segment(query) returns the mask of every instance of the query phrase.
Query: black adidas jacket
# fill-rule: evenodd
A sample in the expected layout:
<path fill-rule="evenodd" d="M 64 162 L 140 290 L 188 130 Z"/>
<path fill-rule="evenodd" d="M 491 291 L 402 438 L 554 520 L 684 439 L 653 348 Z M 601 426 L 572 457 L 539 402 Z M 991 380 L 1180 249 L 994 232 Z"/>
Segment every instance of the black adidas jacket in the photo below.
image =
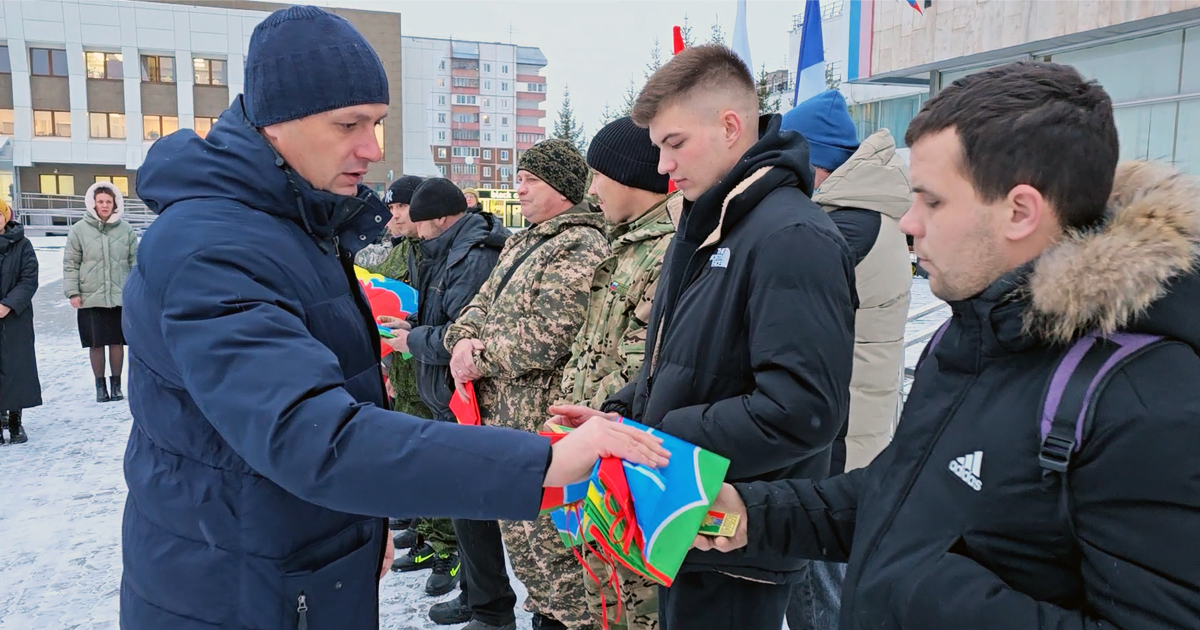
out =
<path fill-rule="evenodd" d="M 828 475 L 831 443 L 848 416 L 856 301 L 854 259 L 832 220 L 809 197 L 813 185 L 806 143 L 798 133 L 779 131 L 780 116 L 766 116 L 760 120 L 760 140 L 725 178 L 693 204 L 685 204 L 682 220 L 665 258 L 647 333 L 646 359 L 640 376 L 605 406 L 730 459 L 729 480 L 820 479 Z M 691 552 L 682 570 L 713 570 L 780 584 L 804 562 L 770 553 L 762 555 Z"/>
<path fill-rule="evenodd" d="M 1118 172 L 1115 216 L 1103 231 L 1069 239 L 1034 263 L 1005 277 L 975 298 L 953 304 L 953 322 L 919 368 L 893 443 L 868 467 L 822 481 L 737 484 L 747 508 L 751 552 L 850 562 L 843 592 L 841 627 L 845 630 L 1162 630 L 1200 627 L 1200 355 L 1200 276 L 1186 269 L 1200 261 L 1200 191 L 1148 165 L 1132 165 Z M 1047 383 L 1067 342 L 1101 323 L 1178 340 L 1146 352 L 1115 373 L 1100 397 L 1068 476 L 1074 536 L 1062 506 L 1059 474 L 1043 474 L 1038 461 L 1040 413 Z"/>

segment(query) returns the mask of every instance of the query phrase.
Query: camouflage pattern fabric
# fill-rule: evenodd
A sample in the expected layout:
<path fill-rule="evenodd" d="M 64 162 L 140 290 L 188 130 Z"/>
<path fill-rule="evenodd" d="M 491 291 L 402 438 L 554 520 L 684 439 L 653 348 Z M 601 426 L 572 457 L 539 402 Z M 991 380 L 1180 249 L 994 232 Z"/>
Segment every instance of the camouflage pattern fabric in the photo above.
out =
<path fill-rule="evenodd" d="M 593 275 L 586 319 L 571 348 L 571 358 L 563 372 L 560 402 L 586 405 L 598 410 L 606 399 L 637 377 L 644 357 L 647 324 L 664 256 L 676 229 L 667 210 L 681 208 L 683 198 L 677 194 L 664 200 L 634 222 L 613 227 L 611 234 L 611 254 L 601 262 Z"/>
<path fill-rule="evenodd" d="M 592 273 L 609 251 L 603 217 L 581 202 L 560 215 L 513 236 L 508 241 L 493 272 L 473 300 L 448 329 L 445 342 L 450 351 L 462 339 L 479 339 L 486 349 L 475 353 L 475 363 L 484 376 L 474 384 L 483 424 L 537 431 L 548 416 L 548 407 L 558 398 L 563 368 L 569 358 L 570 345 L 584 319 Z M 579 579 L 579 564 L 572 551 L 565 548 L 548 516 L 533 522 L 502 522 L 501 526 L 515 572 L 528 589 L 527 609 L 555 618 L 573 629 L 595 627 L 587 610 L 583 585 Z M 532 250 L 498 294 L 497 287 L 517 260 Z"/>
<path fill-rule="evenodd" d="M 541 516 L 535 521 L 500 521 L 501 528 L 514 572 L 529 592 L 524 606 L 527 611 L 551 617 L 573 630 L 598 630 L 602 627 L 586 606 L 584 585 L 579 579 L 580 564 L 573 552 L 565 548 L 559 535 L 549 516 Z"/>
<path fill-rule="evenodd" d="M 385 234 L 383 242 L 370 245 L 361 250 L 355 255 L 354 264 L 368 270 L 380 264 L 387 256 L 393 248 L 390 237 Z"/>
<path fill-rule="evenodd" d="M 458 553 L 458 544 L 452 523 L 449 518 L 421 518 L 417 524 L 416 531 L 433 549 L 436 553 L 441 554 Z"/>
<path fill-rule="evenodd" d="M 620 586 L 620 607 L 617 603 L 617 593 L 610 584 L 612 569 L 595 554 L 585 550 L 584 556 L 589 568 L 599 581 L 584 571 L 584 585 L 587 595 L 587 607 L 598 624 L 606 611 L 609 630 L 657 630 L 659 626 L 658 597 L 658 584 L 639 575 L 620 565 L 616 565 L 616 571 Z M 602 608 L 601 591 L 604 595 Z"/>

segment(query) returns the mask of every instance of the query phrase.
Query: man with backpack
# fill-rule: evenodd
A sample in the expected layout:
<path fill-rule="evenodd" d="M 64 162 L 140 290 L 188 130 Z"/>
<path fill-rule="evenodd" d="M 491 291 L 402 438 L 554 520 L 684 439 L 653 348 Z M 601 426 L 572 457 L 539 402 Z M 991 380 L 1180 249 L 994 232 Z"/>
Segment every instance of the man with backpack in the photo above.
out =
<path fill-rule="evenodd" d="M 699 548 L 768 550 L 793 557 L 850 562 L 842 594 L 842 629 L 1158 629 L 1195 627 L 1200 611 L 1200 460 L 1194 453 L 1200 438 L 1200 331 L 1194 315 L 1200 307 L 1200 208 L 1196 183 L 1166 166 L 1146 163 L 1117 164 L 1119 152 L 1111 100 L 1102 88 L 1066 65 L 1017 62 L 961 78 L 929 101 L 907 129 L 915 201 L 900 225 L 911 236 L 934 293 L 952 304 L 953 317 L 926 349 L 893 442 L 870 466 L 826 480 L 725 485 L 715 508 L 742 514 L 740 532 L 731 540 L 697 539 Z"/>

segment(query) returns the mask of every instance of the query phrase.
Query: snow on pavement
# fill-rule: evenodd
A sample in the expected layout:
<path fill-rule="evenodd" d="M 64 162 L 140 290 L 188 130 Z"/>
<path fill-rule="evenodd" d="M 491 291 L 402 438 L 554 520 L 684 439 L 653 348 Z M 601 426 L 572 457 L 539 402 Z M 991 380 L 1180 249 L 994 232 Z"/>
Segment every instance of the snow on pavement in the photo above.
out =
<path fill-rule="evenodd" d="M 61 259 L 65 238 L 34 237 L 42 284 L 34 300 L 38 361 L 45 405 L 25 412 L 29 443 L 0 447 L 0 564 L 0 630 L 117 630 L 120 573 L 120 530 L 126 490 L 121 464 L 132 420 L 126 402 L 99 404 L 94 402 L 94 382 L 76 330 L 75 312 L 63 297 Z M 428 571 L 388 574 L 381 586 L 381 629 L 386 630 L 430 630 L 437 627 L 425 616 L 430 605 L 453 598 L 458 591 L 439 599 L 427 598 L 422 590 Z M 934 300 L 924 280 L 914 283 L 913 310 Z M 518 610 L 519 627 L 529 627 L 529 614 Z M 526 593 L 514 577 L 513 586 L 522 601 Z"/>

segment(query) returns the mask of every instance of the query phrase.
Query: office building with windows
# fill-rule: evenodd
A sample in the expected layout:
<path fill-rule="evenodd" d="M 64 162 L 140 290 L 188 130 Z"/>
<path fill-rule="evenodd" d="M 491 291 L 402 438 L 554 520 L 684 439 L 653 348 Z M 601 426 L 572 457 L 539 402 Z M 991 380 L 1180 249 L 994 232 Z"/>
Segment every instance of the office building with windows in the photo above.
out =
<path fill-rule="evenodd" d="M 244 60 L 253 28 L 273 10 L 287 5 L 220 0 L 186 2 L 103 0 L 0 0 L 0 194 L 17 205 L 47 203 L 45 196 L 78 197 L 95 181 L 110 181 L 126 195 L 136 197 L 136 172 L 155 140 L 187 127 L 203 137 L 242 88 Z M 386 159 L 372 166 L 365 180 L 381 192 L 394 176 L 399 177 L 403 160 L 401 123 L 400 16 L 396 13 L 331 9 L 351 21 L 377 49 L 390 78 L 391 114 L 376 131 Z"/>
<path fill-rule="evenodd" d="M 503 190 L 513 188 L 517 162 L 522 152 L 546 137 L 543 119 L 546 114 L 539 106 L 546 99 L 546 79 L 539 74 L 548 62 L 539 49 L 505 44 L 416 37 L 403 37 L 405 95 L 405 172 L 409 174 L 447 177 L 462 187 Z M 518 226 L 516 219 L 505 221 Z"/>
<path fill-rule="evenodd" d="M 924 14 L 894 0 L 862 0 L 852 4 L 850 53 L 861 72 L 850 80 L 866 85 L 924 86 L 931 94 L 966 74 L 1017 60 L 1029 59 L 1071 64 L 1086 77 L 1100 81 L 1113 100 L 1122 159 L 1154 160 L 1171 163 L 1184 172 L 1200 175 L 1200 43 L 1200 0 L 1095 0 L 1088 2 L 1045 2 L 1037 0 L 979 0 L 975 2 L 921 0 Z"/>

